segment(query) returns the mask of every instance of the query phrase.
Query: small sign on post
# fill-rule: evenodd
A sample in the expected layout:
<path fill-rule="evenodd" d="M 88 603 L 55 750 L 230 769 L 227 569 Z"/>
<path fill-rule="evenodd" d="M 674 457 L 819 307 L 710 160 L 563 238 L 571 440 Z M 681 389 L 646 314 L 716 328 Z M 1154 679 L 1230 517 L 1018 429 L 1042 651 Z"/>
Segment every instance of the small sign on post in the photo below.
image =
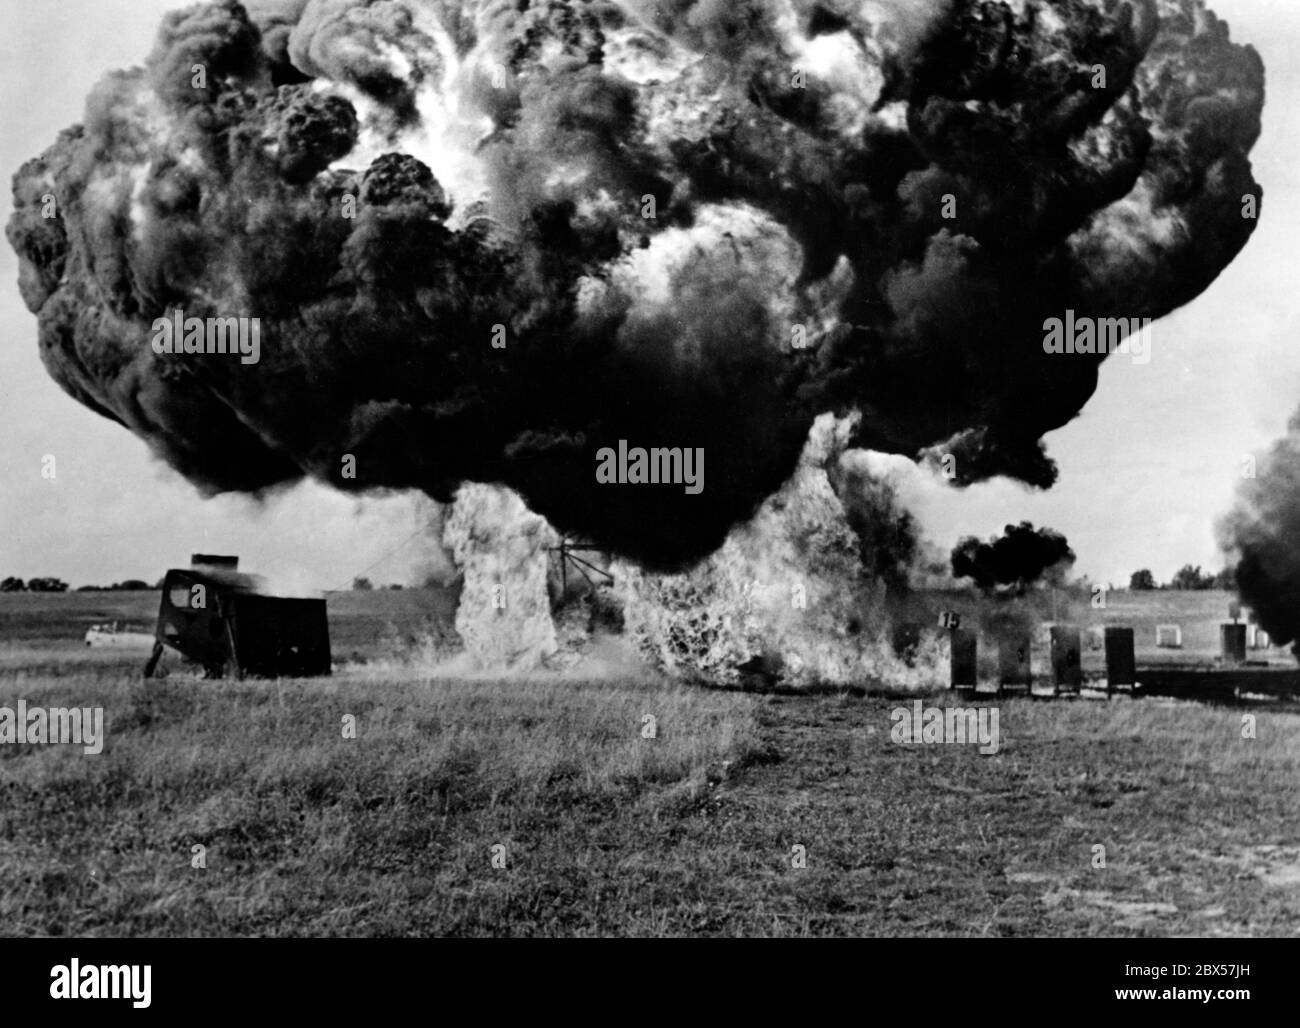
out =
<path fill-rule="evenodd" d="M 944 611 L 939 616 L 939 623 L 940 627 L 954 631 L 960 628 L 961 622 L 961 618 L 959 614 L 949 611 Z"/>
<path fill-rule="evenodd" d="M 1234 624 L 1239 620 L 1241 612 L 1240 603 L 1235 600 L 1229 602 L 1228 610 L 1229 616 Z"/>

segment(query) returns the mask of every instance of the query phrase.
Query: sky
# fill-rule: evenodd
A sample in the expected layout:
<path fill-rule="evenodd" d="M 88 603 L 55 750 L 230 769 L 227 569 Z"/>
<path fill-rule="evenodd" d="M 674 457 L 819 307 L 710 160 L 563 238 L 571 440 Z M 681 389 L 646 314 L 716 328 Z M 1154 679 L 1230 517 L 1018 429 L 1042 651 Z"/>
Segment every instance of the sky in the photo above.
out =
<path fill-rule="evenodd" d="M 962 535 L 993 536 L 1008 522 L 1026 520 L 1064 532 L 1078 556 L 1075 572 L 1121 586 L 1135 568 L 1150 568 L 1162 581 L 1187 562 L 1215 571 L 1223 565 L 1214 524 L 1229 508 L 1246 456 L 1280 436 L 1300 397 L 1300 285 L 1291 258 L 1300 207 L 1300 66 L 1300 7 L 1289 0 L 1212 0 L 1211 7 L 1230 24 L 1234 41 L 1251 43 L 1261 52 L 1268 75 L 1262 134 L 1251 155 L 1264 194 L 1260 223 L 1248 246 L 1200 298 L 1152 326 L 1152 360 L 1143 366 L 1116 355 L 1104 363 L 1097 392 L 1075 421 L 1045 438 L 1060 471 L 1059 483 L 1044 494 L 1002 479 L 957 492 L 920 473 L 907 475 L 902 491 L 932 543 L 947 549 Z M 187 565 L 191 552 L 239 553 L 243 567 L 302 588 L 335 588 L 363 573 L 379 582 L 411 583 L 442 565 L 429 528 L 432 504 L 415 494 L 348 498 L 314 482 L 296 486 L 263 501 L 232 495 L 206 498 L 150 454 L 143 442 L 67 397 L 40 366 L 35 319 L 17 295 L 17 259 L 6 243 L 0 246 L 0 577 L 54 575 L 75 585 L 160 576 L 167 567 Z M 4 1 L 6 31 L 0 38 L 0 86 L 7 101 L 0 119 L 0 169 L 5 179 L 82 115 L 85 94 L 106 71 L 143 62 L 163 12 L 184 5 L 178 0 L 66 0 L 45 4 Z M 8 220 L 12 203 L 7 186 L 0 193 L 0 220 Z M 46 456 L 54 456 L 55 477 L 42 477 Z"/>

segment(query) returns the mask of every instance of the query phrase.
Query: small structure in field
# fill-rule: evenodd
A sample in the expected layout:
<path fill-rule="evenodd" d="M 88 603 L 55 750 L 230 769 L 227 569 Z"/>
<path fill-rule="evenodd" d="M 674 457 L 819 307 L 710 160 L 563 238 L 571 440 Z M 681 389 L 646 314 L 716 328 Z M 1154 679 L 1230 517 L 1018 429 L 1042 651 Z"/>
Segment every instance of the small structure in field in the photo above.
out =
<path fill-rule="evenodd" d="M 1033 676 L 1032 671 L 1032 634 L 1024 628 L 1003 629 L 997 640 L 999 695 L 1008 688 L 1023 690 L 1032 695 Z"/>
<path fill-rule="evenodd" d="M 1106 626 L 1104 632 L 1107 692 L 1112 693 L 1121 688 L 1135 692 L 1137 685 L 1137 678 L 1135 654 L 1134 629 L 1130 627 L 1114 626 Z"/>
<path fill-rule="evenodd" d="M 166 647 L 203 666 L 208 677 L 281 676 L 303 677 L 330 674 L 332 667 L 325 599 L 270 595 L 260 577 L 237 572 L 238 558 L 195 554 L 189 569 L 169 569 L 164 580 L 153 652 L 143 672 L 151 678 Z"/>
<path fill-rule="evenodd" d="M 1156 625 L 1156 646 L 1162 648 L 1181 649 L 1183 645 L 1181 629 L 1179 625 L 1167 625 Z"/>
<path fill-rule="evenodd" d="M 1070 625 L 1053 625 L 1050 629 L 1050 653 L 1055 694 L 1077 694 L 1082 691 L 1083 679 L 1081 634 L 1078 627 Z"/>
<path fill-rule="evenodd" d="M 1247 636 L 1247 625 L 1235 621 L 1231 623 L 1224 623 L 1220 626 L 1221 644 L 1221 659 L 1226 664 L 1241 664 L 1246 660 Z"/>

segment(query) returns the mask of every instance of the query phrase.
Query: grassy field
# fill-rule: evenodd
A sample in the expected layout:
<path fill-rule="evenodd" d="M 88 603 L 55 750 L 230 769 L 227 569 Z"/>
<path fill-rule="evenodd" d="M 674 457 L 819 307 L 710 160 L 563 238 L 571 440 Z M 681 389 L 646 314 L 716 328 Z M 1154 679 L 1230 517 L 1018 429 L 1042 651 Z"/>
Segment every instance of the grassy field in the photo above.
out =
<path fill-rule="evenodd" d="M 30 654 L 45 652 L 56 666 L 83 639 L 90 624 L 117 621 L 122 628 L 129 626 L 152 634 L 161 601 L 157 590 L 137 592 L 67 593 L 0 593 L 0 657 L 18 647 Z M 432 589 L 328 593 L 328 614 L 332 649 L 336 663 L 370 660 L 392 649 L 392 643 L 409 643 L 432 627 L 451 631 L 456 601 L 452 591 Z"/>
<path fill-rule="evenodd" d="M 417 667 L 352 663 L 329 680 L 207 683 L 181 673 L 145 686 L 132 656 L 58 640 L 49 616 L 26 621 L 4 596 L 0 705 L 103 706 L 109 738 L 98 757 L 69 746 L 0 745 L 0 932 L 22 935 L 663 935 L 1296 935 L 1300 919 L 1300 712 L 1282 707 L 1243 709 L 1154 700 L 998 701 L 1000 752 L 985 756 L 973 745 L 902 745 L 891 741 L 891 712 L 910 698 L 763 696 L 682 688 L 646 675 L 594 681 L 556 675 L 508 680 L 430 678 Z M 331 603 L 332 617 L 352 617 L 359 647 L 398 619 L 414 632 L 437 604 L 395 592 Z M 75 626 L 84 612 L 67 597 L 59 617 Z M 1243 738 L 1243 714 L 1255 716 L 1254 738 Z M 343 737 L 346 716 L 355 718 L 355 738 Z"/>

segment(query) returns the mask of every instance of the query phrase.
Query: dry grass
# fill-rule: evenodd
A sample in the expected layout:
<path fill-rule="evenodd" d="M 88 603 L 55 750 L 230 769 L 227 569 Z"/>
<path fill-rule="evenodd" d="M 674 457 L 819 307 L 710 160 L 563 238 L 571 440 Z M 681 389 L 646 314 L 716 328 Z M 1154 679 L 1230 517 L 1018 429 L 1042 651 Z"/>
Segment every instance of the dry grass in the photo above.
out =
<path fill-rule="evenodd" d="M 579 927 L 583 912 L 522 914 L 518 879 L 553 861 L 554 831 L 579 831 L 615 813 L 632 825 L 671 812 L 743 759 L 757 742 L 751 702 L 741 697 L 640 684 L 565 680 L 457 681 L 346 679 L 220 685 L 178 678 L 145 687 L 112 673 L 0 681 L 0 704 L 104 706 L 109 740 L 101 756 L 84 756 L 76 747 L 0 746 L 0 785 L 6 798 L 0 829 L 0 923 L 15 934 L 395 934 Z M 492 846 L 504 845 L 507 869 L 491 867 Z M 205 847 L 206 870 L 190 867 L 195 845 Z M 356 739 L 343 738 L 344 715 L 356 718 Z M 655 717 L 655 738 L 643 738 L 644 715 Z"/>
<path fill-rule="evenodd" d="M 87 649 L 47 635 L 0 642 L 0 705 L 104 706 L 109 735 L 104 754 L 93 758 L 72 747 L 0 746 L 0 932 L 24 935 L 1193 935 L 1296 935 L 1300 923 L 1300 716 L 1295 707 L 1230 708 L 1157 700 L 998 701 L 1002 747 L 983 757 L 974 746 L 901 746 L 890 741 L 891 711 L 913 698 L 762 696 L 680 689 L 639 675 L 594 681 L 556 675 L 510 681 L 422 677 L 410 668 L 359 666 L 328 680 L 207 683 L 180 674 L 145 687 L 138 679 L 138 655 Z M 357 739 L 343 738 L 343 716 L 356 717 Z M 1256 716 L 1255 739 L 1241 737 L 1246 713 Z M 655 716 L 656 738 L 642 738 L 643 716 Z M 194 846 L 204 846 L 207 868 L 191 867 Z M 505 846 L 506 867 L 492 866 L 492 846 Z M 792 866 L 795 845 L 806 848 L 807 868 Z M 959 702 L 942 692 L 926 699 L 941 706 Z M 1105 847 L 1106 867 L 1093 866 L 1097 845 Z"/>

